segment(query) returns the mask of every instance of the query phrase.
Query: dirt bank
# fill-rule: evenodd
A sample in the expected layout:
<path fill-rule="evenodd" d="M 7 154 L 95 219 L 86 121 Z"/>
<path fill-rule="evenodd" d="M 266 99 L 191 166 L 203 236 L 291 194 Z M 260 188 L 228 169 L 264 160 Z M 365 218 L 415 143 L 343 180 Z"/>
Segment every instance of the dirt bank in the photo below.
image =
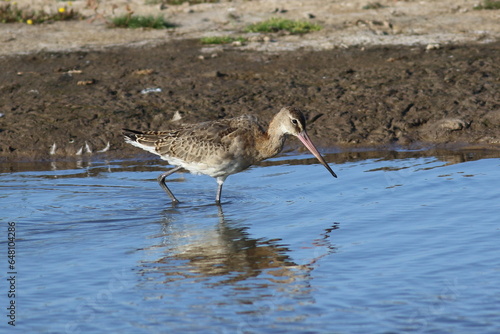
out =
<path fill-rule="evenodd" d="M 296 105 L 306 110 L 310 120 L 310 135 L 325 146 L 341 145 L 374 146 L 396 144 L 405 146 L 450 143 L 499 144 L 500 132 L 500 43 L 445 47 L 435 50 L 427 50 L 423 47 L 380 47 L 288 52 L 273 54 L 233 49 L 203 53 L 203 47 L 196 41 L 187 40 L 151 47 L 117 49 L 101 52 L 49 53 L 2 58 L 0 65 L 5 70 L 0 88 L 0 106 L 3 115 L 0 119 L 1 155 L 6 157 L 48 158 L 51 147 L 56 155 L 74 155 L 87 143 L 92 151 L 103 149 L 110 143 L 110 150 L 129 152 L 134 149 L 123 144 L 120 128 L 160 129 L 178 110 L 187 123 L 254 112 L 266 121 L 283 105 Z"/>
<path fill-rule="evenodd" d="M 338 44 L 324 31 L 333 31 L 334 22 L 317 35 L 311 34 L 304 37 L 273 35 L 270 43 L 256 42 L 246 46 L 206 47 L 196 39 L 173 38 L 160 40 L 153 38 L 139 43 L 135 40 L 116 43 L 105 42 L 101 45 L 126 44 L 120 47 L 90 47 L 80 40 L 36 51 L 32 48 L 12 50 L 0 59 L 0 158 L 5 159 L 39 159 L 90 154 L 102 149 L 121 155 L 137 153 L 136 149 L 123 144 L 120 128 L 161 129 L 178 110 L 187 123 L 251 113 L 258 114 L 265 122 L 284 105 L 296 105 L 308 113 L 310 134 L 321 146 L 338 147 L 377 147 L 391 145 L 411 147 L 464 144 L 482 146 L 497 146 L 500 142 L 500 42 L 484 43 L 484 38 L 460 40 L 463 34 L 456 33 L 452 43 L 428 44 L 435 26 L 429 25 L 427 33 L 421 35 L 382 33 L 365 30 L 370 21 L 362 17 L 352 32 L 352 38 L 365 33 L 373 37 L 371 42 L 348 45 Z M 208 6 L 180 12 L 179 17 L 210 12 Z M 458 5 L 447 14 L 476 17 Z M 410 36 L 418 37 L 422 41 L 407 44 L 394 42 Z M 396 45 L 378 45 L 385 36 Z M 183 34 L 201 34 L 201 26 Z M 238 9 L 251 2 L 243 1 L 233 3 Z M 440 6 L 433 12 L 431 3 L 426 7 L 428 13 L 439 13 Z M 299 15 L 295 9 L 277 11 Z M 395 15 L 390 9 L 377 15 Z M 496 27 L 484 36 L 495 36 Z M 423 16 L 417 25 L 423 26 L 426 20 Z M 265 15 L 255 12 L 252 20 Z M 316 8 L 304 12 L 322 12 Z M 358 8 L 359 15 L 369 15 Z M 490 10 L 484 17 L 493 17 Z M 22 37 L 12 37 L 18 42 Z M 397 2 L 408 5 L 413 2 Z"/>

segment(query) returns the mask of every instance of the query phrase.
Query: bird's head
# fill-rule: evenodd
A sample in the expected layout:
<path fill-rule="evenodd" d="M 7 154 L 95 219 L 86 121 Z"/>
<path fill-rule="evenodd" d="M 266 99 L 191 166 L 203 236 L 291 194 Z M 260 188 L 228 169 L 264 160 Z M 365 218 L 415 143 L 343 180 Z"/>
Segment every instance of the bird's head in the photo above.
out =
<path fill-rule="evenodd" d="M 297 108 L 291 106 L 282 108 L 275 118 L 279 123 L 280 130 L 284 134 L 288 134 L 296 136 L 306 147 L 327 169 L 332 175 L 332 176 L 337 177 L 336 175 L 326 162 L 310 139 L 306 131 L 306 123 L 305 118 L 302 112 Z"/>

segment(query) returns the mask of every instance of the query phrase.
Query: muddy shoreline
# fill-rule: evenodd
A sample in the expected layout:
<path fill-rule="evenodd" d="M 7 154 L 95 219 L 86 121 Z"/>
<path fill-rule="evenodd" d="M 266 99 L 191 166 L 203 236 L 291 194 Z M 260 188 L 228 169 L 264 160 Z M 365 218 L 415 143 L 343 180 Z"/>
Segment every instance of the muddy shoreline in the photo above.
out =
<path fill-rule="evenodd" d="M 256 115 L 266 122 L 284 105 L 294 105 L 304 110 L 309 118 L 309 134 L 320 146 L 347 149 L 354 147 L 384 148 L 396 146 L 406 148 L 439 147 L 462 145 L 484 148 L 499 148 L 500 141 L 500 43 L 456 45 L 449 45 L 430 50 L 424 46 L 381 46 L 340 48 L 320 51 L 302 50 L 276 53 L 242 50 L 232 46 L 208 48 L 195 40 L 178 40 L 154 46 L 123 47 L 97 51 L 51 52 L 1 57 L 0 65 L 3 70 L 0 86 L 0 160 L 30 160 L 51 159 L 94 154 L 101 149 L 121 157 L 137 154 L 137 150 L 123 143 L 121 132 L 123 127 L 143 130 L 165 128 L 178 110 L 184 122 L 196 122 L 250 113 Z"/>

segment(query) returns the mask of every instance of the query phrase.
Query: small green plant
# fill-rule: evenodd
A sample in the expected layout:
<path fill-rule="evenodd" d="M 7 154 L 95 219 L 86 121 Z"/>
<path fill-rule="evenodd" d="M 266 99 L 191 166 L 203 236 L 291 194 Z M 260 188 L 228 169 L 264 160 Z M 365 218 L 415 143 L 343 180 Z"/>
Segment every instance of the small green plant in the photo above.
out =
<path fill-rule="evenodd" d="M 475 10 L 496 10 L 500 9 L 500 1 L 486 0 L 484 0 L 483 3 L 474 7 Z"/>
<path fill-rule="evenodd" d="M 209 3 L 215 3 L 220 1 L 218 0 L 145 0 L 145 4 L 150 5 L 162 4 L 167 5 L 180 5 L 186 2 L 188 2 L 191 6 L 192 4 Z"/>
<path fill-rule="evenodd" d="M 80 14 L 72 9 L 68 9 L 65 7 L 61 7 L 52 13 L 45 12 L 44 10 L 34 10 L 26 8 L 20 8 L 14 4 L 7 4 L 0 7 L 0 23 L 16 23 L 39 24 L 44 22 L 63 21 L 83 18 Z"/>
<path fill-rule="evenodd" d="M 199 40 L 203 44 L 229 44 L 235 42 L 237 42 L 244 43 L 248 41 L 248 39 L 244 37 L 240 37 L 222 36 L 214 36 L 210 37 L 204 37 Z"/>
<path fill-rule="evenodd" d="M 175 25 L 166 21 L 163 16 L 160 15 L 156 17 L 150 16 L 143 16 L 137 15 L 125 14 L 125 15 L 114 17 L 111 24 L 113 27 L 124 28 L 130 28 L 134 29 L 139 28 L 145 28 L 158 29 L 171 28 L 175 27 Z"/>
<path fill-rule="evenodd" d="M 362 7 L 362 9 L 367 10 L 374 9 L 378 9 L 386 7 L 378 2 L 371 2 Z"/>
<path fill-rule="evenodd" d="M 270 32 L 287 31 L 293 34 L 303 34 L 308 32 L 321 30 L 322 26 L 306 21 L 299 21 L 287 19 L 277 18 L 271 18 L 271 19 L 258 23 L 250 25 L 246 28 L 246 32 Z"/>

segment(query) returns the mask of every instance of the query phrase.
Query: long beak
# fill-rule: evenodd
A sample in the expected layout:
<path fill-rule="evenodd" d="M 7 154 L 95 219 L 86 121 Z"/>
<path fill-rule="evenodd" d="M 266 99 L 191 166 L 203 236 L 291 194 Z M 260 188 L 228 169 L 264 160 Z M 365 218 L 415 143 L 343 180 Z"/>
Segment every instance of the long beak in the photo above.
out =
<path fill-rule="evenodd" d="M 300 140 L 313 155 L 320 161 L 322 165 L 326 167 L 327 170 L 331 173 L 333 177 L 337 178 L 337 176 L 323 158 L 314 145 L 305 131 L 302 131 L 302 132 L 297 135 L 299 136 L 297 136 Z"/>

